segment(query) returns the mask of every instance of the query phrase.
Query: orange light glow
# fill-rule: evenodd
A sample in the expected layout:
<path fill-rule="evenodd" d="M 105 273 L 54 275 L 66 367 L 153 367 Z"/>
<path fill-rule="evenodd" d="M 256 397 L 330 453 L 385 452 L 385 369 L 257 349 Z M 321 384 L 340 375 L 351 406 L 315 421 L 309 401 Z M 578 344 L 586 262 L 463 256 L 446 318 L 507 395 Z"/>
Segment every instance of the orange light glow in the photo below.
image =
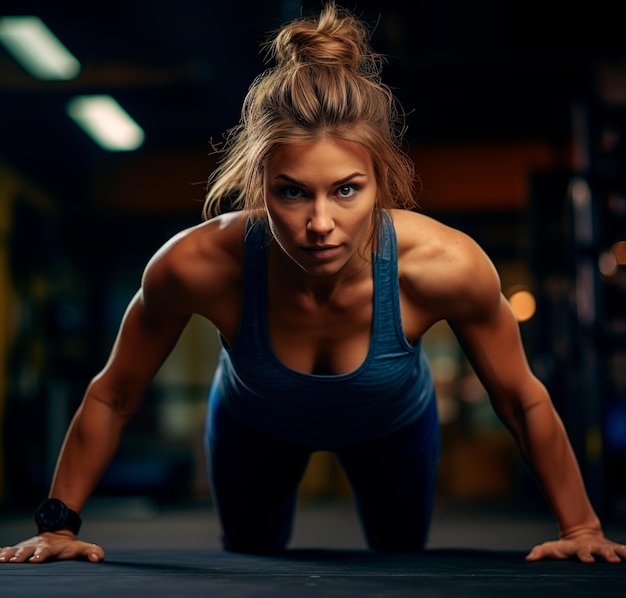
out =
<path fill-rule="evenodd" d="M 508 295 L 508 300 L 515 316 L 518 322 L 524 322 L 530 320 L 534 315 L 536 311 L 536 301 L 534 295 L 526 287 L 514 287 Z"/>
<path fill-rule="evenodd" d="M 618 241 L 612 245 L 611 250 L 612 254 L 614 255 L 618 265 L 626 265 L 626 241 Z"/>

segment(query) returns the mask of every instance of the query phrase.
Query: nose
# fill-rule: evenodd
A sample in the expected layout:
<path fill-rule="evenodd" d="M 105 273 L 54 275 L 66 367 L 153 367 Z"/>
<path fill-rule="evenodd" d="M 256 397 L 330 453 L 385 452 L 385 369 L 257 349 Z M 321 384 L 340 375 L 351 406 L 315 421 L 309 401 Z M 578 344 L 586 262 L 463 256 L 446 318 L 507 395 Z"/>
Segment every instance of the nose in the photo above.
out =
<path fill-rule="evenodd" d="M 307 230 L 319 236 L 324 236 L 333 230 L 335 225 L 331 207 L 326 199 L 322 198 L 316 198 L 311 204 L 311 209 L 307 219 Z"/>

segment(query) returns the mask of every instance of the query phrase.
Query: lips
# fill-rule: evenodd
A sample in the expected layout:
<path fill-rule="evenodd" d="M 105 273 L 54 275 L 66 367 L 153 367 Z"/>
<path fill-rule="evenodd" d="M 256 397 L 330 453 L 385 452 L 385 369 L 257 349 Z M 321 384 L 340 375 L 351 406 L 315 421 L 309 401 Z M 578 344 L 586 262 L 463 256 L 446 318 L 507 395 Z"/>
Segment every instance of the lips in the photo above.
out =
<path fill-rule="evenodd" d="M 340 245 L 329 245 L 327 246 L 320 246 L 306 247 L 305 250 L 312 258 L 320 261 L 329 260 L 335 257 L 339 253 L 340 249 Z"/>

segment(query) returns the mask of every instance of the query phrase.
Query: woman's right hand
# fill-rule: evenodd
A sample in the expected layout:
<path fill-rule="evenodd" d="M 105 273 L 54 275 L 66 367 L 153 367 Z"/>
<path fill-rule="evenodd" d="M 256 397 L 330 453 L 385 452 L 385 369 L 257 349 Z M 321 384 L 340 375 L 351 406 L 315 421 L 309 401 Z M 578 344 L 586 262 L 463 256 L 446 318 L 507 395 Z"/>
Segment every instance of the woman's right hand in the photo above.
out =
<path fill-rule="evenodd" d="M 70 531 L 64 530 L 56 532 L 46 532 L 23 541 L 13 546 L 0 548 L 0 563 L 40 563 L 50 560 L 84 559 L 95 563 L 104 559 L 104 551 L 100 546 L 80 541 Z"/>

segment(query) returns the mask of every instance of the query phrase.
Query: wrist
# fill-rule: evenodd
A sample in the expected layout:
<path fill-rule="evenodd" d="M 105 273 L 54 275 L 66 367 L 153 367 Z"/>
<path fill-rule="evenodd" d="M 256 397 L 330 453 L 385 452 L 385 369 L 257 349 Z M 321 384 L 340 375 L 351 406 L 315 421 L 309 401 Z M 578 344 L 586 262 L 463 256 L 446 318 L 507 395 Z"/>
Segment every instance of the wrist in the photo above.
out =
<path fill-rule="evenodd" d="M 581 535 L 592 534 L 603 534 L 602 526 L 600 521 L 596 516 L 578 524 L 560 528 L 560 538 L 565 539 L 570 539 Z"/>
<path fill-rule="evenodd" d="M 76 539 L 76 535 L 71 530 L 67 529 L 62 529 L 54 531 L 42 531 L 38 532 L 37 536 L 47 537 L 45 536 L 54 537 L 58 537 L 60 536 L 72 540 Z"/>
<path fill-rule="evenodd" d="M 60 500 L 55 498 L 48 498 L 40 504 L 35 514 L 34 518 L 39 534 L 47 532 L 57 532 L 68 531 L 74 535 L 78 535 L 82 522 L 79 514 L 71 509 Z"/>

